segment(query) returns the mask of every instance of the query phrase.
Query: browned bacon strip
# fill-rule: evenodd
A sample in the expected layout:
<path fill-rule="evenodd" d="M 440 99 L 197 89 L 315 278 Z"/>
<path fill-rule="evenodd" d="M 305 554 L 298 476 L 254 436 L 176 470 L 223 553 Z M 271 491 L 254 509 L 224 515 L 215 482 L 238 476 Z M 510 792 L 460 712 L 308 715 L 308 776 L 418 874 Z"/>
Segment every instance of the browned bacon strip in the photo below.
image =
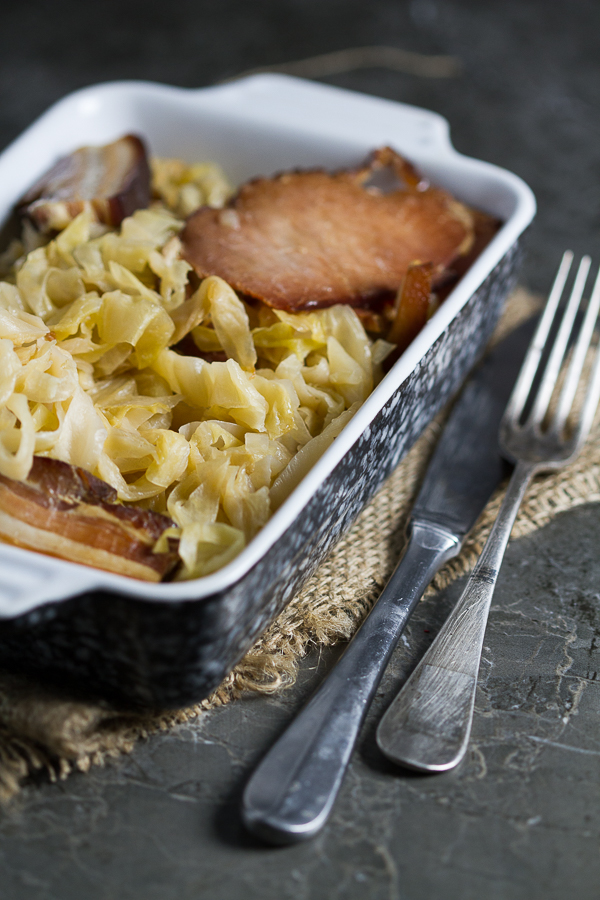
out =
<path fill-rule="evenodd" d="M 420 264 L 412 264 L 408 269 L 398 298 L 395 316 L 387 338 L 390 342 L 396 344 L 399 352 L 403 352 L 422 329 L 427 321 L 432 281 L 432 267 L 430 263 Z"/>
<path fill-rule="evenodd" d="M 191 215 L 182 234 L 183 255 L 201 277 L 217 274 L 242 293 L 278 308 L 297 310 L 344 303 L 362 307 L 397 290 L 414 259 L 432 264 L 435 282 L 458 256 L 468 251 L 473 238 L 472 213 L 444 190 L 427 186 L 409 164 L 389 148 L 382 148 L 360 169 L 331 174 L 324 171 L 289 172 L 270 178 L 259 178 L 245 184 L 225 209 L 202 208 Z M 386 167 L 402 178 L 403 184 L 387 192 L 366 183 L 377 171 Z"/>
<path fill-rule="evenodd" d="M 144 145 L 138 136 L 128 135 L 110 144 L 99 147 L 84 147 L 61 159 L 47 172 L 38 181 L 21 200 L 18 209 L 32 220 L 39 230 L 45 232 L 62 229 L 85 208 L 86 204 L 90 205 L 100 222 L 115 226 L 137 209 L 147 207 L 150 199 L 150 172 Z"/>
<path fill-rule="evenodd" d="M 113 488 L 82 469 L 57 460 L 36 457 L 26 482 L 19 482 L 0 476 L 0 540 L 113 572 L 156 582 L 165 577 L 179 561 L 173 540 L 167 552 L 154 553 L 153 549 L 162 533 L 174 523 L 165 516 L 138 507 L 121 505 Z"/>

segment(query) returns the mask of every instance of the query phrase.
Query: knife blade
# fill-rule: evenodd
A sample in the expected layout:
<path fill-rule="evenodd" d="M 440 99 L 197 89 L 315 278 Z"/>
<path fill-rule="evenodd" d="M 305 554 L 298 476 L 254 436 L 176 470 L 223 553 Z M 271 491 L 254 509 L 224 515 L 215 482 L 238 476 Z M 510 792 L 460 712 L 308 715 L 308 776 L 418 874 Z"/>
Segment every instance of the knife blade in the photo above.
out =
<path fill-rule="evenodd" d="M 311 699 L 259 764 L 243 792 L 242 815 L 246 827 L 260 838 L 275 844 L 295 843 L 313 837 L 326 822 L 342 782 L 362 724 L 392 652 L 425 588 L 444 563 L 459 552 L 464 540 L 507 470 L 498 450 L 498 427 L 536 323 L 528 321 L 500 343 L 467 381 L 438 442 L 410 517 L 406 550 L 377 602 L 338 662 Z"/>

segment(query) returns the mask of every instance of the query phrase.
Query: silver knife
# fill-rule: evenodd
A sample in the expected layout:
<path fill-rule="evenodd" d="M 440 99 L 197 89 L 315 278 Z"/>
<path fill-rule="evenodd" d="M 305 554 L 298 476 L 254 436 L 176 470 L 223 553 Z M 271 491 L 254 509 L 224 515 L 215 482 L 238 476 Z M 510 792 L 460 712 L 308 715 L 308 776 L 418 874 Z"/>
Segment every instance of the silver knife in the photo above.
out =
<path fill-rule="evenodd" d="M 403 556 L 374 607 L 331 673 L 258 766 L 245 789 L 241 811 L 246 828 L 261 838 L 275 844 L 295 843 L 313 837 L 326 822 L 334 803 L 367 712 L 390 657 L 420 597 L 441 566 L 460 551 L 463 542 L 507 469 L 498 451 L 499 424 L 534 328 L 530 321 L 499 344 L 467 382 L 438 443 L 413 509 L 408 528 L 408 541 Z"/>

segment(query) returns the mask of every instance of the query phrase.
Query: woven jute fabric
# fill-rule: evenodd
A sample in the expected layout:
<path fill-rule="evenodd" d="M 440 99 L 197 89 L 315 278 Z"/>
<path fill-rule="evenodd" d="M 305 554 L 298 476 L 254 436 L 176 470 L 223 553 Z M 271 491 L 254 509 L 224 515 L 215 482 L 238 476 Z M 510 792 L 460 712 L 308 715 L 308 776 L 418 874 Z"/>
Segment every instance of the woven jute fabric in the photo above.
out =
<path fill-rule="evenodd" d="M 84 771 L 132 749 L 138 740 L 198 716 L 204 711 L 239 698 L 245 691 L 276 692 L 294 683 L 298 661 L 313 647 L 350 639 L 375 601 L 399 557 L 404 541 L 404 525 L 444 420 L 444 412 L 429 427 L 314 576 L 213 695 L 196 706 L 181 711 L 140 715 L 124 714 L 105 705 L 72 700 L 44 685 L 0 672 L 0 798 L 11 798 L 34 773 L 46 773 L 51 779 L 64 778 L 75 768 Z M 598 416 L 592 434 L 577 460 L 567 468 L 534 482 L 526 496 L 513 531 L 513 539 L 544 526 L 554 515 L 582 503 L 600 501 L 600 420 Z M 488 505 L 459 556 L 443 567 L 429 590 L 437 590 L 472 569 L 498 511 L 503 491 L 499 489 Z M 510 298 L 493 340 L 498 340 L 539 308 L 539 300 L 520 288 Z"/>

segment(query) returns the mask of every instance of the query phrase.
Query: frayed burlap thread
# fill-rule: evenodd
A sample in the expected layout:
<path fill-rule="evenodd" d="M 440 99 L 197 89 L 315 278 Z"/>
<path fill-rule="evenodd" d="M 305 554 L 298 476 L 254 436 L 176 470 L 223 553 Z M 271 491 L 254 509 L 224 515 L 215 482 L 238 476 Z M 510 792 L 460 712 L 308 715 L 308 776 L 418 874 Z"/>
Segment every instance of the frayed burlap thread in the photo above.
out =
<path fill-rule="evenodd" d="M 132 750 L 137 741 L 159 731 L 165 731 L 198 716 L 201 712 L 229 702 L 245 692 L 276 692 L 294 683 L 299 660 L 313 647 L 350 639 L 375 601 L 399 557 L 404 541 L 404 525 L 446 416 L 442 414 L 428 428 L 315 575 L 210 698 L 186 710 L 138 715 L 124 714 L 102 704 L 83 703 L 59 694 L 48 687 L 7 674 L 0 674 L 0 797 L 6 799 L 17 793 L 21 785 L 35 773 L 43 773 L 52 780 L 66 777 L 74 768 L 83 771 Z M 577 460 L 566 469 L 536 480 L 529 489 L 513 531 L 513 538 L 527 534 L 547 524 L 556 514 L 584 503 L 600 501 L 600 415 L 589 439 Z M 500 488 L 491 500 L 460 554 L 440 571 L 429 591 L 439 589 L 471 571 L 497 513 L 504 490 Z M 494 339 L 498 340 L 539 308 L 539 299 L 519 289 L 510 298 Z"/>

